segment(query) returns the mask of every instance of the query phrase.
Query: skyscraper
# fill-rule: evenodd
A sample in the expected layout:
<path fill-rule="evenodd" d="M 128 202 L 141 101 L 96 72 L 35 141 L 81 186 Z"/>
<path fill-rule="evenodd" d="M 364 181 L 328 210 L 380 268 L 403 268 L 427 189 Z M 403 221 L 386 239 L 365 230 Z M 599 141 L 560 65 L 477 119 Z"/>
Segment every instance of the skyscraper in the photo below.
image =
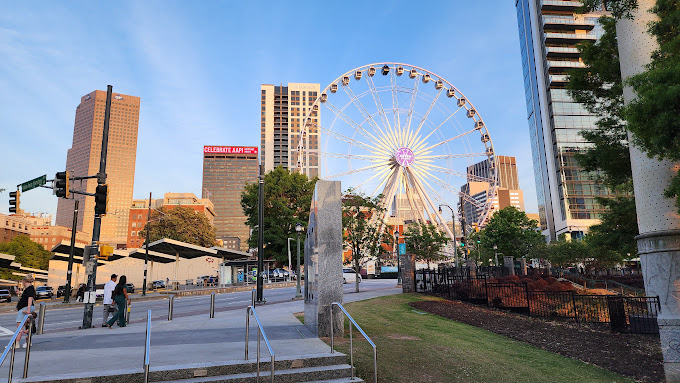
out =
<path fill-rule="evenodd" d="M 215 218 L 214 222 L 217 238 L 221 239 L 237 237 L 240 239 L 240 250 L 247 251 L 248 247 L 247 243 L 249 236 L 249 227 L 245 224 L 246 220 L 241 204 L 241 194 L 246 183 L 252 183 L 257 182 L 259 170 L 258 153 L 258 147 L 212 146 L 204 146 L 203 176 L 202 187 L 203 198 L 208 198 L 214 205 Z"/>
<path fill-rule="evenodd" d="M 107 214 L 102 218 L 100 236 L 101 242 L 112 244 L 125 244 L 127 240 L 128 216 L 133 194 L 137 143 L 140 97 L 114 93 L 112 97 L 106 169 L 109 190 Z M 72 176 L 96 175 L 99 169 L 106 97 L 106 91 L 97 90 L 83 96 L 76 110 L 72 147 L 67 151 L 66 170 L 70 171 Z M 93 229 L 94 205 L 94 198 L 81 195 L 74 195 L 80 201 L 78 223 L 78 230 L 91 234 Z M 58 202 L 56 225 L 72 227 L 74 201 L 60 198 Z M 71 188 L 94 193 L 98 182 L 95 178 L 83 181 L 71 181 Z"/>
<path fill-rule="evenodd" d="M 481 179 L 488 179 L 492 178 L 493 167 L 491 166 L 492 162 L 488 159 L 467 167 L 467 172 L 468 176 L 467 183 L 460 188 L 464 194 L 469 195 L 471 200 L 460 198 L 459 209 L 462 213 L 468 225 L 479 221 L 484 212 L 483 208 L 486 204 L 488 197 L 489 183 L 478 181 Z M 495 212 L 508 206 L 512 206 L 523 212 L 524 210 L 523 192 L 519 188 L 519 181 L 516 161 L 516 157 L 506 156 L 495 156 L 493 162 L 498 172 L 498 186 L 492 204 L 492 210 L 488 216 L 489 219 Z"/>
<path fill-rule="evenodd" d="M 589 145 L 578 133 L 582 130 L 594 129 L 597 118 L 571 99 L 564 88 L 567 81 L 569 69 L 583 67 L 576 44 L 585 41 L 595 41 L 603 33 L 597 19 L 604 14 L 600 12 L 581 14 L 575 13 L 581 2 L 557 0 L 516 0 L 516 5 L 527 109 L 541 230 L 551 239 L 556 239 L 561 233 L 580 236 L 592 225 L 598 223 L 603 209 L 595 197 L 608 195 L 609 191 L 597 184 L 594 176 L 584 171 L 576 161 L 574 155 Z"/>
<path fill-rule="evenodd" d="M 290 83 L 286 86 L 278 86 L 263 84 L 261 88 L 261 149 L 262 163 L 265 167 L 265 172 L 268 172 L 279 166 L 292 170 L 296 169 L 298 161 L 297 152 L 300 130 L 305 118 L 319 94 L 320 90 L 320 84 Z M 305 139 L 305 148 L 302 172 L 310 177 L 319 176 L 319 161 L 318 156 L 319 134 L 315 127 L 309 127 Z M 318 120 L 318 116 L 312 121 L 316 124 Z"/>

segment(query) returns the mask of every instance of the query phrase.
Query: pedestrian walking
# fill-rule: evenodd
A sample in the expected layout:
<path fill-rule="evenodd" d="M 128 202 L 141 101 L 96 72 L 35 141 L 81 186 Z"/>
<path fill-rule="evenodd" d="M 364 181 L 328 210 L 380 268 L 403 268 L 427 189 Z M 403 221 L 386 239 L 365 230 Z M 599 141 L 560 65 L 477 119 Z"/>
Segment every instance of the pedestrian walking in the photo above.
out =
<path fill-rule="evenodd" d="M 84 301 L 85 284 L 81 284 L 79 287 L 79 288 L 76 295 L 76 300 L 77 302 L 81 302 Z"/>
<path fill-rule="evenodd" d="M 22 279 L 23 291 L 21 297 L 18 302 L 16 307 L 17 309 L 17 315 L 16 317 L 17 327 L 19 327 L 25 316 L 32 313 L 35 309 L 34 304 L 36 297 L 36 292 L 33 285 L 34 279 L 32 275 L 28 274 Z M 22 330 L 17 338 L 16 345 L 20 345 L 23 332 Z M 25 343 L 21 346 L 26 349 L 27 343 Z"/>
<path fill-rule="evenodd" d="M 125 286 L 127 282 L 125 274 L 119 277 L 119 281 L 115 288 L 113 292 L 113 299 L 117 306 L 118 310 L 112 318 L 107 322 L 107 326 L 111 329 L 114 322 L 118 321 L 119 327 L 126 327 L 125 316 L 125 304 L 131 304 L 131 302 L 127 290 Z"/>
<path fill-rule="evenodd" d="M 105 284 L 104 291 L 103 304 L 104 308 L 103 314 L 102 327 L 106 327 L 109 315 L 114 316 L 117 309 L 114 303 L 113 298 L 113 293 L 116 287 L 117 275 L 112 273 L 110 281 Z"/>

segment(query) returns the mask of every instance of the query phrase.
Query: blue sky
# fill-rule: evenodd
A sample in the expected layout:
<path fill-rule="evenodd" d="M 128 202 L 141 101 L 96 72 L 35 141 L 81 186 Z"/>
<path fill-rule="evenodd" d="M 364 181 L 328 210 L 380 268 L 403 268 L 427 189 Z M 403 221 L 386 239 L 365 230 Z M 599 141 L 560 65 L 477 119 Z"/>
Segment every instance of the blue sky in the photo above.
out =
<path fill-rule="evenodd" d="M 0 1 L 0 188 L 13 189 L 14 185 L 46 173 L 49 178 L 65 168 L 67 150 L 71 147 L 75 109 L 84 94 L 113 85 L 114 91 L 141 97 L 140 119 L 134 197 L 146 198 L 151 191 L 157 198 L 166 192 L 191 192 L 201 196 L 202 145 L 259 145 L 260 85 L 294 82 L 320 83 L 322 88 L 344 72 L 364 64 L 387 61 L 414 64 L 440 75 L 464 92 L 484 118 L 498 154 L 516 156 L 527 212 L 537 212 L 515 11 L 512 1 L 450 1 L 327 2 L 221 1 L 16 2 Z M 57 200 L 48 189 L 39 189 L 22 194 L 22 208 L 31 212 L 56 213 Z M 0 212 L 8 212 L 7 191 L 0 195 Z"/>

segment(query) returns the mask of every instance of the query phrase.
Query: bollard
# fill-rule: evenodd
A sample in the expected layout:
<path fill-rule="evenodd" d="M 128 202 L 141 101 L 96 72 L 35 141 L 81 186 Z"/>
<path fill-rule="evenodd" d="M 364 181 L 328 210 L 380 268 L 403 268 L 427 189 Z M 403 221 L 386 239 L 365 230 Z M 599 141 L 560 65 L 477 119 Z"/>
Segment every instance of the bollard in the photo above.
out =
<path fill-rule="evenodd" d="M 254 288 L 252 291 L 251 303 L 251 307 L 255 307 L 256 291 Z"/>
<path fill-rule="evenodd" d="M 173 316 L 174 306 L 174 301 L 175 295 L 171 295 L 169 300 L 168 315 L 168 321 L 171 321 Z"/>
<path fill-rule="evenodd" d="M 213 292 L 211 292 L 210 312 L 210 318 L 214 318 L 215 316 L 215 293 Z"/>
<path fill-rule="evenodd" d="M 126 325 L 129 324 L 131 309 L 131 303 L 130 305 L 126 305 L 124 316 L 125 316 Z"/>
<path fill-rule="evenodd" d="M 37 334 L 43 334 L 44 330 L 44 322 L 46 307 L 45 303 L 41 302 L 39 306 L 38 323 L 37 330 Z"/>

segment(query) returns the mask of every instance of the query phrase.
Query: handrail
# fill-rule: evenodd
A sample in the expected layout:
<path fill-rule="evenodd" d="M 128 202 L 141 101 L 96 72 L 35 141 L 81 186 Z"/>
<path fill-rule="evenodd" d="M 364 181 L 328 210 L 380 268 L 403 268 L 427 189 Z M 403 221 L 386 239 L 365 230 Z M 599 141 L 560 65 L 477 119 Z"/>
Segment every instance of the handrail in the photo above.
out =
<path fill-rule="evenodd" d="M 274 383 L 275 363 L 275 355 L 270 344 L 260 320 L 253 306 L 248 306 L 246 310 L 246 327 L 245 350 L 245 356 L 246 362 L 249 358 L 248 346 L 249 342 L 249 320 L 251 312 L 255 318 L 258 326 L 257 359 L 257 382 L 259 382 L 260 372 L 260 341 L 261 337 L 264 338 L 267 347 L 270 354 L 271 362 L 271 382 Z"/>
<path fill-rule="evenodd" d="M 143 367 L 144 371 L 144 383 L 149 383 L 150 357 L 150 346 L 151 324 L 151 315 L 152 311 L 148 309 L 147 317 L 146 338 L 145 342 L 144 363 Z"/>
<path fill-rule="evenodd" d="M 27 314 L 21 322 L 15 331 L 7 346 L 2 354 L 0 358 L 0 367 L 4 362 L 8 354 L 11 350 L 8 383 L 12 383 L 13 367 L 14 369 L 15 350 L 16 348 L 15 343 L 20 331 L 24 329 L 26 322 L 31 314 Z M 27 347 L 27 353 L 31 351 Z M 28 330 L 31 331 L 31 329 Z"/>
<path fill-rule="evenodd" d="M 350 337 L 350 358 L 352 378 L 353 380 L 355 377 L 355 372 L 353 360 L 353 347 L 352 324 L 356 327 L 372 347 L 373 348 L 374 370 L 374 383 L 378 383 L 377 372 L 377 352 L 375 343 L 371 340 L 363 330 L 346 310 L 340 302 L 334 302 L 329 305 L 330 315 L 330 331 L 331 353 L 334 353 L 333 318 L 333 305 L 338 306 L 344 313 L 350 321 L 349 331 Z"/>

